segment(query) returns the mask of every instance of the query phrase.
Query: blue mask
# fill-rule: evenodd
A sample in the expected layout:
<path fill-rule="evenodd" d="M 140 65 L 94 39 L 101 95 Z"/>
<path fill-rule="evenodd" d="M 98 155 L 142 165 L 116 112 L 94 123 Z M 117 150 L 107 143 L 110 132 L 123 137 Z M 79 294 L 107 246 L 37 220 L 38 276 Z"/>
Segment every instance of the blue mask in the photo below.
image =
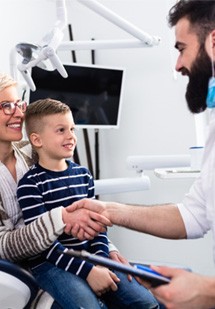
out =
<path fill-rule="evenodd" d="M 208 88 L 208 92 L 206 102 L 207 107 L 210 108 L 214 108 L 215 106 L 215 77 L 211 77 L 209 81 Z"/>

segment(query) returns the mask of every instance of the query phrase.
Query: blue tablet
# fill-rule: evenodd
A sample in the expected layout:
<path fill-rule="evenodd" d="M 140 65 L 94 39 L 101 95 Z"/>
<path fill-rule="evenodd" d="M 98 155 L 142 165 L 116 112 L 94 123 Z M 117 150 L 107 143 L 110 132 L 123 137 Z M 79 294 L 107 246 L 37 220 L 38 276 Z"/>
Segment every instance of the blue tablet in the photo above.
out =
<path fill-rule="evenodd" d="M 112 260 L 108 258 L 103 257 L 94 255 L 84 250 L 80 251 L 70 250 L 66 251 L 60 251 L 60 253 L 65 254 L 71 255 L 71 256 L 86 260 L 96 265 L 101 265 L 106 267 L 110 269 L 116 270 L 124 273 L 139 277 L 144 280 L 150 283 L 152 287 L 155 287 L 160 285 L 169 283 L 170 282 L 170 278 L 162 276 L 162 275 L 157 272 L 154 271 L 150 268 L 141 264 L 136 264 L 133 266 L 126 265 Z"/>

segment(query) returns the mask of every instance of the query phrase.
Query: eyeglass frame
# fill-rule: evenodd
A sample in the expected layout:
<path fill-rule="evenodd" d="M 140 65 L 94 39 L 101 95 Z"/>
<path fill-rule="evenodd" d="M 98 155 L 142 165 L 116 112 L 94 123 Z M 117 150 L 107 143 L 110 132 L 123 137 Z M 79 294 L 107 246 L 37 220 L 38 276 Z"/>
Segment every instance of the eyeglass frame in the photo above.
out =
<path fill-rule="evenodd" d="M 13 115 L 16 111 L 17 106 L 21 111 L 23 114 L 26 111 L 27 107 L 27 102 L 26 102 L 22 100 L 17 100 L 16 102 L 12 102 L 4 101 L 0 103 L 0 110 L 3 110 L 4 114 L 7 115 Z M 12 112 L 6 112 L 4 106 L 4 105 L 8 104 L 10 105 L 12 104 L 15 106 L 11 107 Z"/>

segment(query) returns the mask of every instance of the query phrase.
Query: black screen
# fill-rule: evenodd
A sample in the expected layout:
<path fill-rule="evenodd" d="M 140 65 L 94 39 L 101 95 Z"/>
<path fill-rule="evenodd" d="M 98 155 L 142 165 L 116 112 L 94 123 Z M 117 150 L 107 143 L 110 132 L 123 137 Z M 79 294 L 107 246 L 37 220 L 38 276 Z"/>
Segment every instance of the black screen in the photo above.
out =
<path fill-rule="evenodd" d="M 117 127 L 119 124 L 119 119 L 120 113 L 124 70 L 120 69 L 99 67 L 94 65 L 88 66 L 74 64 L 72 65 L 64 65 L 68 75 L 68 78 L 63 78 L 57 70 L 49 71 L 36 67 L 32 67 L 32 77 L 36 87 L 36 91 L 30 93 L 30 103 L 38 99 L 49 98 L 59 100 L 69 105 L 72 111 L 75 123 L 78 126 L 97 128 L 102 127 Z"/>

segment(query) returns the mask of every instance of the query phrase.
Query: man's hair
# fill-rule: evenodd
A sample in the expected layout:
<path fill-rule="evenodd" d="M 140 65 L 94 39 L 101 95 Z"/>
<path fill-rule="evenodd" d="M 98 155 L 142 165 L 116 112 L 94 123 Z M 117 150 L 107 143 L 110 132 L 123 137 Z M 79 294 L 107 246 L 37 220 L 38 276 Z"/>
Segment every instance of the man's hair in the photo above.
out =
<path fill-rule="evenodd" d="M 17 82 L 9 75 L 5 73 L 0 73 L 0 91 L 1 91 L 8 87 L 12 86 L 16 86 L 17 84 Z"/>
<path fill-rule="evenodd" d="M 190 30 L 196 33 L 199 41 L 200 45 L 204 44 L 207 37 L 211 31 L 215 29 L 215 0 L 180 0 L 170 9 L 168 17 L 168 22 L 171 27 L 175 26 L 179 20 L 183 18 L 187 18 L 190 23 Z"/>
<path fill-rule="evenodd" d="M 43 126 L 43 117 L 56 114 L 65 114 L 71 111 L 69 106 L 65 104 L 60 101 L 47 98 L 48 99 L 44 99 L 38 100 L 28 105 L 25 114 L 25 122 L 26 130 L 28 137 L 34 132 L 38 132 Z"/>

